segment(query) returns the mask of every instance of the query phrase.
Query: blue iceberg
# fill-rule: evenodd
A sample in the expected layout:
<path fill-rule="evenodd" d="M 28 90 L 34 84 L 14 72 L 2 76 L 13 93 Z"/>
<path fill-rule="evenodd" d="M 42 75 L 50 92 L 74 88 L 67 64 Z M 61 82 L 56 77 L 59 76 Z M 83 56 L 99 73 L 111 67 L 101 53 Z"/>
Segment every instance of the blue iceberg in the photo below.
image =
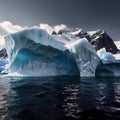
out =
<path fill-rule="evenodd" d="M 66 40 L 66 38 L 69 35 L 65 36 L 66 35 L 59 36 L 49 35 L 46 31 L 39 28 L 30 28 L 32 29 L 23 30 L 23 31 L 5 36 L 6 47 L 8 55 L 9 63 L 9 73 L 13 73 L 16 72 L 22 75 L 27 76 L 56 76 L 67 75 L 72 76 L 70 75 L 90 76 L 95 76 L 96 66 L 100 63 L 100 59 L 97 55 L 95 50 L 92 46 L 87 40 L 86 38 L 76 38 L 72 36 L 70 36 L 70 41 Z"/>
<path fill-rule="evenodd" d="M 116 59 L 112 53 L 107 52 L 104 48 L 97 51 L 97 53 L 94 47 L 84 35 L 80 36 L 75 36 L 77 35 L 72 33 L 74 32 L 68 31 L 67 33 L 57 34 L 50 34 L 45 31 L 45 30 L 39 28 L 39 27 L 36 27 L 32 28 L 26 29 L 16 33 L 6 35 L 4 38 L 8 57 L 9 65 L 7 65 L 7 70 L 9 74 L 17 75 L 30 76 L 62 76 L 66 75 L 67 76 L 71 76 L 76 75 L 84 77 L 104 75 L 108 75 L 112 73 L 113 73 L 114 69 L 119 73 L 120 73 L 120 72 L 117 68 L 116 64 Z M 1 71 L 5 71 L 6 67 L 2 67 L 8 64 L 3 62 L 5 61 L 1 61 L 0 65 L 2 66 L 0 69 Z M 112 64 L 113 68 L 113 71 L 109 64 Z M 118 65 L 120 62 L 118 61 L 117 61 Z M 96 40 L 94 38 L 94 40 L 92 42 Z M 92 39 L 91 37 L 88 38 Z"/>

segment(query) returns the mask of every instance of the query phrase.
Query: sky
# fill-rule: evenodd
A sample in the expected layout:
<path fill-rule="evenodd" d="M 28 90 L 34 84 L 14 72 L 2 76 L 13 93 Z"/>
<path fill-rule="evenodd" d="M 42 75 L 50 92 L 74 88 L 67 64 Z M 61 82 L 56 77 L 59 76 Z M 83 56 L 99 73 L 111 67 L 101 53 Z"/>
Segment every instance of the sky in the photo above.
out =
<path fill-rule="evenodd" d="M 33 26 L 41 24 L 39 23 L 44 23 L 48 24 L 52 26 L 62 24 L 64 24 L 72 28 L 82 28 L 85 30 L 90 30 L 103 29 L 115 40 L 120 40 L 120 0 L 0 0 L 0 23 L 4 21 L 9 21 L 14 24 L 22 26 Z"/>

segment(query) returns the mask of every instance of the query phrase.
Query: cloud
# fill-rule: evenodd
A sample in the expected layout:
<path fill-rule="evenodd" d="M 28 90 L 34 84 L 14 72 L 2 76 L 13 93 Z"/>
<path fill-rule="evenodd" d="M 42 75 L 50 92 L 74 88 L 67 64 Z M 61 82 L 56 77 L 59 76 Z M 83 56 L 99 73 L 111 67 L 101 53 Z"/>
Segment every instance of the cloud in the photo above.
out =
<path fill-rule="evenodd" d="M 0 23 L 0 28 L 2 28 L 5 32 L 10 33 L 14 33 L 25 29 L 25 28 L 18 25 L 14 25 L 10 22 L 9 21 L 5 21 Z"/>
<path fill-rule="evenodd" d="M 53 30 L 53 28 L 47 24 L 40 24 L 40 28 L 45 30 L 50 34 L 52 34 Z"/>
<path fill-rule="evenodd" d="M 65 25 L 63 24 L 59 25 L 54 26 L 54 31 L 58 32 L 57 33 L 61 30 L 67 29 L 69 28 Z"/>

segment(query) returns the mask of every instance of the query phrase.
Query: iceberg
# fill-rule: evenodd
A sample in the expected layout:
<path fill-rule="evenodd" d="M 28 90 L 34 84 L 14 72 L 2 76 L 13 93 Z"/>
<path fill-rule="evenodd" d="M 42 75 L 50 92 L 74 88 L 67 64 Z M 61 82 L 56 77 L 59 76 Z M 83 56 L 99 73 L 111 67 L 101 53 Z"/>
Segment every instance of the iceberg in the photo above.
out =
<path fill-rule="evenodd" d="M 120 54 L 113 54 L 109 52 L 107 52 L 105 48 L 103 48 L 97 51 L 98 56 L 101 58 L 102 61 L 102 64 L 98 65 L 96 71 L 96 76 L 105 76 L 103 77 L 108 76 L 106 77 L 120 76 L 120 69 L 119 71 L 120 65 L 120 56 L 119 58 Z"/>
<path fill-rule="evenodd" d="M 58 36 L 48 34 L 45 30 L 38 28 L 31 28 L 16 33 L 5 36 L 6 48 L 8 56 L 9 64 L 9 73 L 13 73 L 16 72 L 22 75 L 27 76 L 56 76 L 67 75 L 72 76 L 70 75 L 90 76 L 95 76 L 95 74 L 96 68 L 100 61 L 99 57 L 97 55 L 95 50 L 92 46 L 87 40 L 86 38 L 76 38 L 70 34 L 62 35 L 56 35 Z M 65 38 L 69 38 L 69 40 L 67 39 Z"/>
<path fill-rule="evenodd" d="M 21 31 L 15 33 L 9 34 L 4 36 L 5 46 L 4 44 L 5 48 L 1 52 L 1 58 L 7 59 L 6 58 L 6 57 L 2 54 L 7 52 L 7 57 L 8 63 L 0 63 L 1 65 L 0 72 L 2 73 L 6 73 L 6 71 L 10 74 L 16 76 L 14 75 L 31 76 L 65 76 L 63 75 L 69 76 L 73 76 L 75 75 L 83 77 L 98 76 L 107 76 L 108 74 L 113 75 L 119 75 L 120 72 L 117 66 L 119 66 L 120 62 L 116 56 L 116 54 L 118 58 L 119 54 L 119 51 L 110 37 L 103 31 L 99 30 L 92 32 L 87 32 L 81 29 L 68 30 L 64 30 L 60 33 L 61 32 L 56 32 L 56 34 L 49 33 L 45 30 L 38 27 L 33 27 L 31 28 L 27 28 Z M 103 44 L 104 41 L 111 42 L 111 47 L 109 50 L 109 47 Z M 111 52 L 109 51 L 114 50 Z"/>
<path fill-rule="evenodd" d="M 5 37 L 7 53 L 8 53 L 9 65 L 9 73 L 17 72 L 25 76 L 48 76 L 75 75 L 79 75 L 79 72 L 75 61 L 71 54 L 66 49 L 64 46 L 64 43 L 60 41 L 58 41 L 51 36 L 44 30 L 36 28 L 31 28 L 33 29 L 26 30 L 13 34 L 8 35 Z"/>
<path fill-rule="evenodd" d="M 103 48 L 97 51 L 97 53 L 98 55 L 104 63 L 111 62 L 117 61 L 116 60 L 113 54 L 109 52 L 107 52 L 105 48 Z"/>
<path fill-rule="evenodd" d="M 7 72 L 8 60 L 3 59 L 1 60 L 0 61 L 0 73 L 4 73 L 6 70 Z"/>

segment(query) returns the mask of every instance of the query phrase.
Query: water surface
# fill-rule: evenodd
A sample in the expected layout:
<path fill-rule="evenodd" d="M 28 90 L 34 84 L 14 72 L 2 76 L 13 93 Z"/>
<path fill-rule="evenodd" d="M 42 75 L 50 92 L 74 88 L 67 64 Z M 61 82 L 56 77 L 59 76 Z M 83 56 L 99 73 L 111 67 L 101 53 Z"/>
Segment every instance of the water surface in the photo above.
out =
<path fill-rule="evenodd" d="M 41 78 L 37 77 L 28 78 L 12 77 L 1 77 L 0 80 L 0 120 L 72 120 L 76 119 L 87 120 L 100 120 L 104 118 L 104 119 L 109 120 L 119 120 L 120 118 L 120 78 L 90 78 L 68 77 L 45 77 Z"/>

